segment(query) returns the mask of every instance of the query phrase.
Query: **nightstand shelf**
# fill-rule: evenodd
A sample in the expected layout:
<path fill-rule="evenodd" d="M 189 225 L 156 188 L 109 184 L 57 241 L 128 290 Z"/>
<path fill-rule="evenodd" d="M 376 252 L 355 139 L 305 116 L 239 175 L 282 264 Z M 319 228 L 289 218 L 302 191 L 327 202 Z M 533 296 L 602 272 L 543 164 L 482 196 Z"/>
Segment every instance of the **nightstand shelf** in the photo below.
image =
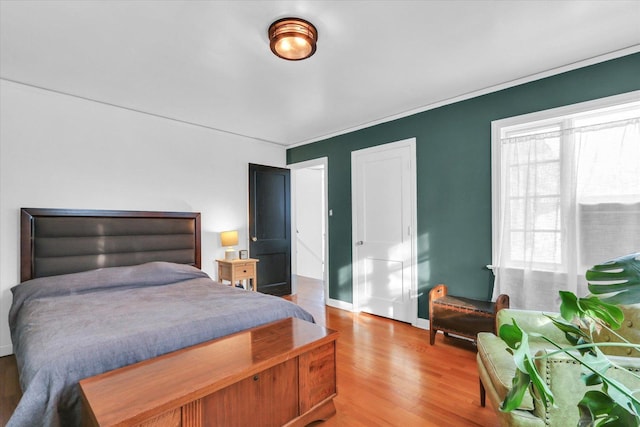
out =
<path fill-rule="evenodd" d="M 218 281 L 222 283 L 224 281 L 229 281 L 232 286 L 235 286 L 237 282 L 241 282 L 244 289 L 251 289 L 256 292 L 257 288 L 257 268 L 256 263 L 260 260 L 248 258 L 248 259 L 225 260 L 221 259 L 216 260 L 218 267 Z"/>

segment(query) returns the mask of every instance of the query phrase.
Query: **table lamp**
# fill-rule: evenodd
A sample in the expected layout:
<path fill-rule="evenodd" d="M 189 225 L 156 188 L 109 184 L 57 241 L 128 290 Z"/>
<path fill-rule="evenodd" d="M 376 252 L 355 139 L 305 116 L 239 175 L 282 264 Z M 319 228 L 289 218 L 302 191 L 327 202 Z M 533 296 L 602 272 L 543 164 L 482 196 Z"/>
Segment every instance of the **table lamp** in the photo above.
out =
<path fill-rule="evenodd" d="M 230 231 L 225 231 L 220 233 L 221 243 L 222 246 L 227 248 L 225 252 L 225 260 L 233 260 L 237 258 L 236 253 L 233 247 L 238 244 L 238 230 L 232 230 Z"/>

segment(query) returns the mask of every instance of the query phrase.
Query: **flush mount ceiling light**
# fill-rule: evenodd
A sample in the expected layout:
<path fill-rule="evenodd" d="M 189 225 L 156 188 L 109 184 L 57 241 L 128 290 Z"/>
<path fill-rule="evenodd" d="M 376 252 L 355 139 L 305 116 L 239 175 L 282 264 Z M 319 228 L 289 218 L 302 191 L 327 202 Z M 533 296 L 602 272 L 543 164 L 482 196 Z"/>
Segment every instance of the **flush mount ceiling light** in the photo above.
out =
<path fill-rule="evenodd" d="M 305 20 L 298 18 L 289 17 L 275 21 L 269 28 L 268 32 L 271 51 L 280 58 L 293 61 L 306 59 L 314 54 L 316 50 L 316 44 L 318 37 L 317 30 L 312 24 Z"/>

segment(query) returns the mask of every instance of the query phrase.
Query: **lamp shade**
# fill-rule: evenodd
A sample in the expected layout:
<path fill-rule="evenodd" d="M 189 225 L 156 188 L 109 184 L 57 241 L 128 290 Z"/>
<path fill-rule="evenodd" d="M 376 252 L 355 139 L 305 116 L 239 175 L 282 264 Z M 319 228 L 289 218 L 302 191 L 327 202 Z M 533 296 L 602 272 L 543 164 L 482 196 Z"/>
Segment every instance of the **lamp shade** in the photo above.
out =
<path fill-rule="evenodd" d="M 221 245 L 226 247 L 238 245 L 238 231 L 236 230 L 232 230 L 230 231 L 225 231 L 220 233 L 221 243 Z"/>
<path fill-rule="evenodd" d="M 289 17 L 278 20 L 271 25 L 268 31 L 271 49 L 274 54 L 281 58 L 294 61 L 306 59 L 315 53 L 318 36 L 316 28 L 312 24 L 305 20 L 298 18 Z"/>

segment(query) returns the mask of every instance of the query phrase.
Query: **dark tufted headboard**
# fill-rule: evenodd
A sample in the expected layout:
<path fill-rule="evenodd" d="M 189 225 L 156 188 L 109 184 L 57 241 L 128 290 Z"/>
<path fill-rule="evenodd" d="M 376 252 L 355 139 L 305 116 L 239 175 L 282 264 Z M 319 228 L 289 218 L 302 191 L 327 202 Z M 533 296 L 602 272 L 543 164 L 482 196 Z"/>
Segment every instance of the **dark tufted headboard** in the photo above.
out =
<path fill-rule="evenodd" d="M 201 266 L 201 234 L 200 213 L 184 212 L 161 212 L 46 209 L 22 208 L 21 213 L 21 281 L 42 277 L 90 270 L 105 267 L 133 265 L 154 261 L 164 261 Z"/>

